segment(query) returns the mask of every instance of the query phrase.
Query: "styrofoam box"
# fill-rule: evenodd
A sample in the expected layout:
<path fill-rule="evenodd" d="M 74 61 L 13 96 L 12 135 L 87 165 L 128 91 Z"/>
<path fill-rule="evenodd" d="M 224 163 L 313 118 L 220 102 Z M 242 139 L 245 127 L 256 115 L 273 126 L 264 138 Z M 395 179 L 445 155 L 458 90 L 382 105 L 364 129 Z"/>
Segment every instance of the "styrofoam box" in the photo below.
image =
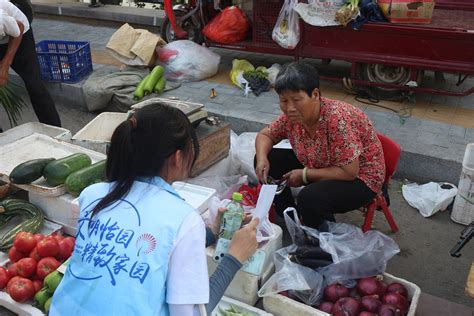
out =
<path fill-rule="evenodd" d="M 44 315 L 42 311 L 34 307 L 30 304 L 26 303 L 19 303 L 13 300 L 7 292 L 0 291 L 0 306 L 2 306 L 8 310 L 20 316 L 42 316 Z"/>
<path fill-rule="evenodd" d="M 266 254 L 262 275 L 258 276 L 239 270 L 230 284 L 225 293 L 225 295 L 232 298 L 250 305 L 255 305 L 258 299 L 257 293 L 261 285 L 265 283 L 274 272 L 273 256 L 276 251 L 282 247 L 282 238 L 283 234 L 282 230 L 278 225 L 272 224 L 276 234 L 275 238 L 271 239 L 259 248 L 264 251 Z M 211 246 L 206 249 L 208 269 L 210 275 L 214 272 L 217 267 L 217 263 L 213 259 L 215 250 L 215 246 Z"/>
<path fill-rule="evenodd" d="M 113 133 L 117 126 L 127 119 L 128 115 L 127 113 L 103 112 L 96 117 L 75 134 L 71 139 L 72 143 L 79 145 L 86 148 L 106 154 L 107 146 L 110 142 Z"/>
<path fill-rule="evenodd" d="M 275 295 L 265 296 L 263 299 L 264 310 L 272 313 L 276 316 L 296 315 L 303 316 L 317 315 L 318 316 L 329 316 L 331 315 L 282 295 L 277 294 Z M 421 289 L 415 284 L 406 280 L 396 277 L 387 273 L 384 273 L 383 278 L 385 282 L 389 283 L 394 282 L 398 282 L 404 285 L 407 289 L 408 293 L 408 297 L 411 302 L 410 307 L 406 316 L 415 316 L 416 310 L 421 292 Z"/>
<path fill-rule="evenodd" d="M 216 307 L 212 312 L 210 316 L 221 316 L 224 314 L 220 311 L 222 310 L 226 310 L 230 307 L 233 306 L 241 312 L 243 313 L 247 313 L 250 315 L 272 316 L 273 314 L 267 312 L 239 301 L 233 299 L 225 296 L 223 296 L 221 300 Z"/>
<path fill-rule="evenodd" d="M 214 189 L 183 182 L 176 181 L 172 185 L 173 187 L 178 193 L 181 197 L 201 214 L 205 212 L 208 209 L 210 200 L 212 197 L 216 195 L 216 190 Z"/>
<path fill-rule="evenodd" d="M 29 192 L 29 199 L 30 203 L 34 204 L 41 208 L 46 218 L 63 226 L 63 231 L 72 236 L 76 236 L 79 216 L 79 207 L 78 198 L 69 194 L 65 194 L 55 197 L 41 195 L 33 192 Z"/>
<path fill-rule="evenodd" d="M 0 134 L 0 146 L 10 143 L 17 140 L 28 136 L 34 133 L 37 133 L 49 136 L 53 138 L 65 141 L 71 141 L 71 132 L 67 129 L 49 125 L 37 122 L 29 122 L 10 129 Z"/>

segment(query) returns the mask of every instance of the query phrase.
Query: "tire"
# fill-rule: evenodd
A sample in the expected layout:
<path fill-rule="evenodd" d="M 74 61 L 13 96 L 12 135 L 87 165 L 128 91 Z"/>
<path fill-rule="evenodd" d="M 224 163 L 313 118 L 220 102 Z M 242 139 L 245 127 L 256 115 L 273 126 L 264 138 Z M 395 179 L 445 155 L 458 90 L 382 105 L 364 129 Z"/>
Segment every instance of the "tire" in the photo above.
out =
<path fill-rule="evenodd" d="M 189 17 L 191 18 L 186 19 L 181 27 L 189 34 L 187 39 L 195 42 L 199 44 L 202 44 L 204 40 L 202 33 L 198 26 L 193 17 Z M 177 40 L 175 36 L 174 32 L 171 26 L 169 18 L 166 16 L 164 19 L 160 29 L 160 34 L 162 38 L 168 43 Z M 174 11 L 175 17 L 179 17 L 183 15 L 183 12 L 179 11 Z"/>
<path fill-rule="evenodd" d="M 375 82 L 405 85 L 410 81 L 412 70 L 407 67 L 395 67 L 378 64 L 359 64 L 358 73 L 360 79 Z M 395 99 L 401 97 L 403 90 L 379 87 L 370 87 L 368 88 L 379 97 L 385 99 Z M 423 78 L 424 70 L 418 70 L 417 72 L 416 81 L 419 87 Z"/>

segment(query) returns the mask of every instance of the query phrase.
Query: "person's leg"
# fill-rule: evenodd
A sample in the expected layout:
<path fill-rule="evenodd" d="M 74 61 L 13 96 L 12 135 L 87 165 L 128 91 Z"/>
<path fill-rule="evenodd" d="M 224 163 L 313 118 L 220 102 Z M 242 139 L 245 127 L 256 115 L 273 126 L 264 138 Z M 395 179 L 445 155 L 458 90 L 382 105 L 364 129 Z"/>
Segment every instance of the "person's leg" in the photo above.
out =
<path fill-rule="evenodd" d="M 361 180 L 357 179 L 352 181 L 323 180 L 307 185 L 299 194 L 297 198 L 297 209 L 299 214 L 302 218 L 304 225 L 317 228 L 325 221 L 336 221 L 333 214 L 338 213 L 344 213 L 358 208 L 368 203 L 377 195 L 371 190 Z"/>
<path fill-rule="evenodd" d="M 61 126 L 61 122 L 53 100 L 46 87 L 41 80 L 40 72 L 37 57 L 34 38 L 32 30 L 30 30 L 24 34 L 20 45 L 15 56 L 11 66 L 23 80 L 31 101 L 34 110 L 39 121 L 46 124 L 57 126 Z"/>
<path fill-rule="evenodd" d="M 291 149 L 272 149 L 268 155 L 268 159 L 270 164 L 269 176 L 270 176 L 274 179 L 278 180 L 282 178 L 284 174 L 294 169 L 299 169 L 303 168 L 303 167 Z M 284 210 L 288 207 L 295 207 L 294 200 L 291 190 L 288 186 L 281 194 L 275 196 L 274 201 L 276 211 L 281 217 Z M 254 164 L 255 166 L 255 159 Z"/>

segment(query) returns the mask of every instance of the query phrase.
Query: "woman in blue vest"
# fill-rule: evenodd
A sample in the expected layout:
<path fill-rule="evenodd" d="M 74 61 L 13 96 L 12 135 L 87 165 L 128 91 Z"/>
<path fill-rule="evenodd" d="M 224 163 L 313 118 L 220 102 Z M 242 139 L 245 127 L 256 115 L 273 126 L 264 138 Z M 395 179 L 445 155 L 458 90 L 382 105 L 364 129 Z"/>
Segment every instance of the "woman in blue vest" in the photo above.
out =
<path fill-rule="evenodd" d="M 137 111 L 132 118 L 119 125 L 113 134 L 108 154 L 106 171 L 108 182 L 95 184 L 85 189 L 79 197 L 80 215 L 75 248 L 63 280 L 54 294 L 49 315 L 199 315 L 199 306 L 207 303 L 207 312 L 212 311 L 240 266 L 257 249 L 255 231 L 258 220 L 253 221 L 235 234 L 229 252 L 209 281 L 205 250 L 206 228 L 199 214 L 177 194 L 170 184 L 175 181 L 186 179 L 199 153 L 197 138 L 189 120 L 181 111 L 163 104 L 153 104 Z"/>

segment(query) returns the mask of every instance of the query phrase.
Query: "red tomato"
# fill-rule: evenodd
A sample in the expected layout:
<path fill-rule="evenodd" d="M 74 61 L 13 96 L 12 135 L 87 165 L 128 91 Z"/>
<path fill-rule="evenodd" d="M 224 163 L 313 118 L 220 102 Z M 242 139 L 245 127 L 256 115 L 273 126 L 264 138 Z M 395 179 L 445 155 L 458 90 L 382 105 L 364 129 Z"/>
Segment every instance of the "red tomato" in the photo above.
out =
<path fill-rule="evenodd" d="M 34 275 L 36 271 L 37 265 L 37 263 L 35 259 L 29 258 L 22 258 L 24 259 L 20 259 L 17 263 L 16 262 L 18 275 L 23 277 L 28 278 Z"/>
<path fill-rule="evenodd" d="M 38 253 L 42 258 L 47 257 L 55 257 L 59 252 L 59 247 L 58 243 L 54 237 L 52 236 L 47 236 L 37 244 Z"/>
<path fill-rule="evenodd" d="M 58 243 L 63 240 L 64 240 L 65 237 L 62 235 L 57 234 L 53 235 L 53 236 Z"/>
<path fill-rule="evenodd" d="M 10 277 L 6 269 L 1 267 L 0 268 L 0 289 L 3 289 L 7 284 L 10 279 Z"/>
<path fill-rule="evenodd" d="M 57 259 L 61 261 L 63 261 L 69 258 L 72 254 L 73 249 L 74 246 L 70 242 L 65 239 L 59 242 L 59 254 L 57 255 Z"/>
<path fill-rule="evenodd" d="M 13 248 L 12 246 L 8 252 L 8 256 L 10 260 L 11 261 L 15 263 L 16 262 L 23 258 L 27 257 L 27 255 L 23 253 L 18 251 L 14 245 Z"/>
<path fill-rule="evenodd" d="M 30 252 L 29 257 L 36 260 L 38 262 L 41 258 L 41 256 L 39 255 L 37 247 L 36 247 Z"/>
<path fill-rule="evenodd" d="M 32 281 L 28 279 L 24 278 L 19 278 L 8 284 L 10 285 L 8 287 L 8 292 L 14 301 L 21 302 L 21 303 L 25 302 L 30 299 L 34 296 L 35 292 L 34 286 Z"/>
<path fill-rule="evenodd" d="M 13 276 L 15 277 L 11 277 L 7 284 L 6 290 L 8 294 L 9 292 L 9 288 L 10 288 L 12 283 L 13 283 L 17 280 L 23 278 L 19 276 Z"/>
<path fill-rule="evenodd" d="M 66 237 L 64 240 L 68 242 L 72 247 L 73 249 L 75 245 L 75 238 L 73 237 Z"/>
<path fill-rule="evenodd" d="M 46 237 L 42 234 L 38 233 L 33 235 L 35 236 L 34 237 L 37 242 L 38 242 L 45 238 Z"/>
<path fill-rule="evenodd" d="M 43 287 L 43 281 L 39 280 L 32 280 L 35 292 L 36 293 L 42 289 Z"/>
<path fill-rule="evenodd" d="M 61 264 L 56 258 L 52 257 L 45 257 L 47 258 L 42 258 L 38 263 L 36 273 L 38 277 L 38 278 L 43 279 L 50 273 L 56 270 Z"/>
<path fill-rule="evenodd" d="M 27 254 L 29 254 L 32 249 L 36 246 L 36 239 L 35 239 L 33 234 L 28 232 L 19 232 L 16 236 L 14 240 L 14 247 L 20 252 Z"/>
<path fill-rule="evenodd" d="M 7 270 L 7 272 L 10 278 L 12 278 L 18 275 L 17 266 L 16 262 L 15 264 L 14 262 L 12 265 L 11 264 Z"/>

